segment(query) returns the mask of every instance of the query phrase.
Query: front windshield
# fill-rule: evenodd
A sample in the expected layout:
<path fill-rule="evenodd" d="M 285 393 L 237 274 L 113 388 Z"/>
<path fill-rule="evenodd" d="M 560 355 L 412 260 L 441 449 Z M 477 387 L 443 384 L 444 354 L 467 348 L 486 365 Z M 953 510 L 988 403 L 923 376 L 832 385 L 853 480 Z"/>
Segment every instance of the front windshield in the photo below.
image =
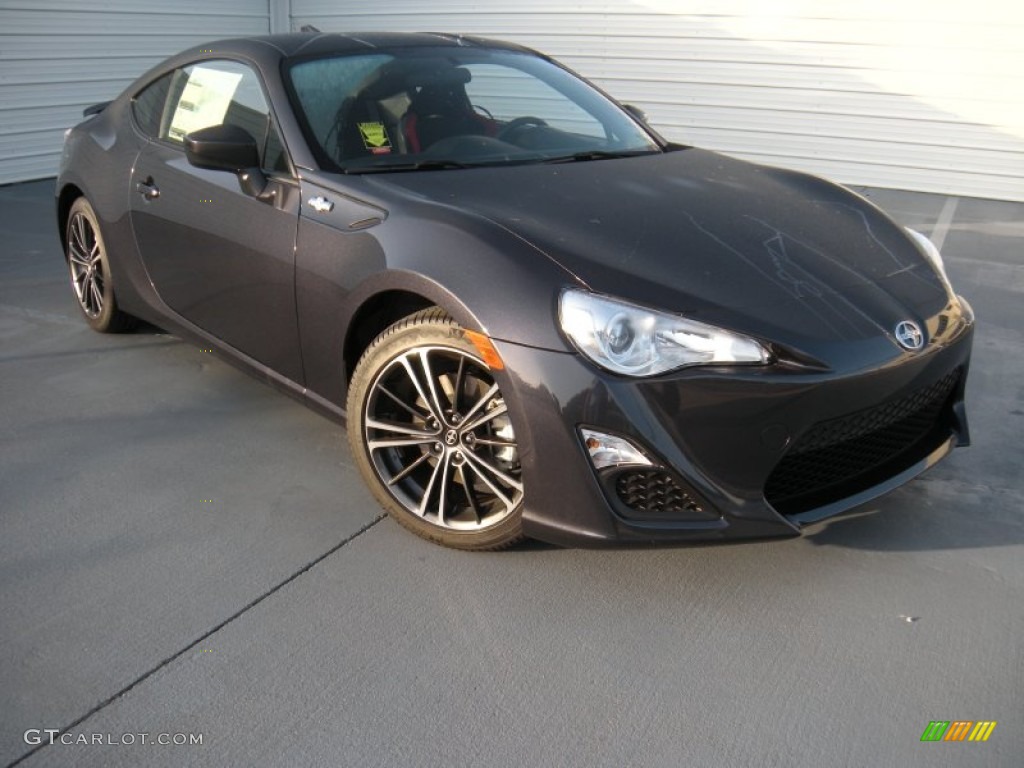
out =
<path fill-rule="evenodd" d="M 542 162 L 660 152 L 658 144 L 620 108 L 578 78 L 542 58 L 525 53 L 474 47 L 412 47 L 301 61 L 288 68 L 294 103 L 307 137 L 321 164 L 327 169 L 351 172 Z"/>

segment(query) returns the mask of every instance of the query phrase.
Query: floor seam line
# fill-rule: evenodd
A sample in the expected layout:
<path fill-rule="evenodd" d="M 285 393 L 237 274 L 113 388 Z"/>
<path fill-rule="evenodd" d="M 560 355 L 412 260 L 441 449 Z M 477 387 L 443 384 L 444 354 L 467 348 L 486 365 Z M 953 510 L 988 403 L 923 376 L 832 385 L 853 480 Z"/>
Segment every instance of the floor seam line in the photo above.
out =
<path fill-rule="evenodd" d="M 78 726 L 113 703 L 219 631 L 310 570 L 324 560 L 372 528 L 388 515 L 381 514 L 355 532 L 286 578 L 204 633 L 191 643 L 168 657 L 92 708 L 82 716 L 52 734 L 50 742 L 38 745 L 8 764 L 5 768 L 12 768 L 51 744 L 54 739 Z"/>

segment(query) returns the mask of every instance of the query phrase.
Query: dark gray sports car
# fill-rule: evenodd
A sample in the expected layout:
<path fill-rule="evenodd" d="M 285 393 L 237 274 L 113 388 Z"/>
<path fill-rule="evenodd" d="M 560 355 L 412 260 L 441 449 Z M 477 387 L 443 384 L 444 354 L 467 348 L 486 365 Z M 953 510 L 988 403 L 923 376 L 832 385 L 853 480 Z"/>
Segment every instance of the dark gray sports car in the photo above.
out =
<path fill-rule="evenodd" d="M 99 332 L 128 331 L 138 317 L 196 341 L 348 425 L 351 452 L 374 495 L 398 523 L 435 542 L 467 549 L 494 549 L 528 536 L 559 543 L 594 544 L 787 535 L 897 487 L 969 441 L 963 399 L 974 325 L 970 306 L 953 292 L 936 249 L 924 236 L 898 226 L 862 197 L 820 179 L 664 141 L 633 107 L 624 106 L 544 55 L 510 44 L 443 34 L 296 34 L 215 42 L 185 52 L 150 70 L 113 101 L 86 109 L 86 120 L 68 132 L 57 187 L 57 215 L 75 296 L 88 323 Z"/>

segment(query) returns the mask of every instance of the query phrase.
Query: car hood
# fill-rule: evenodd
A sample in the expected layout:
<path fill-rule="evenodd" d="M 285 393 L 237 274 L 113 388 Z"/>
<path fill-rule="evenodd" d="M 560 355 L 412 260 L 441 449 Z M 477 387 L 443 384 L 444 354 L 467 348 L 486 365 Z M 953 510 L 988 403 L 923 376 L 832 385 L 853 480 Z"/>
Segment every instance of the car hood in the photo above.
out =
<path fill-rule="evenodd" d="M 414 197 L 482 216 L 533 244 L 595 291 L 704 320 L 806 350 L 820 342 L 848 342 L 890 336 L 897 322 L 912 318 L 923 324 L 950 301 L 943 282 L 904 231 L 866 200 L 841 187 L 809 175 L 749 163 L 704 150 L 688 149 L 638 157 L 566 163 L 376 175 L 373 182 Z"/>

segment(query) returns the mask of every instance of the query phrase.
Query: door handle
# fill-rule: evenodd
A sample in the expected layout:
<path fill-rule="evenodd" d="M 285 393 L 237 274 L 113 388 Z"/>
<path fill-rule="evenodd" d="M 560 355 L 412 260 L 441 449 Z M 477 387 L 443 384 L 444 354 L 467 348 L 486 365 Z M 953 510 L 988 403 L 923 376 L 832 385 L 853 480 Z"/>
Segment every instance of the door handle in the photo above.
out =
<path fill-rule="evenodd" d="M 136 183 L 136 191 L 143 196 L 144 199 L 149 200 L 156 200 L 160 195 L 160 189 L 156 186 L 152 177 L 148 177 L 145 181 Z"/>

